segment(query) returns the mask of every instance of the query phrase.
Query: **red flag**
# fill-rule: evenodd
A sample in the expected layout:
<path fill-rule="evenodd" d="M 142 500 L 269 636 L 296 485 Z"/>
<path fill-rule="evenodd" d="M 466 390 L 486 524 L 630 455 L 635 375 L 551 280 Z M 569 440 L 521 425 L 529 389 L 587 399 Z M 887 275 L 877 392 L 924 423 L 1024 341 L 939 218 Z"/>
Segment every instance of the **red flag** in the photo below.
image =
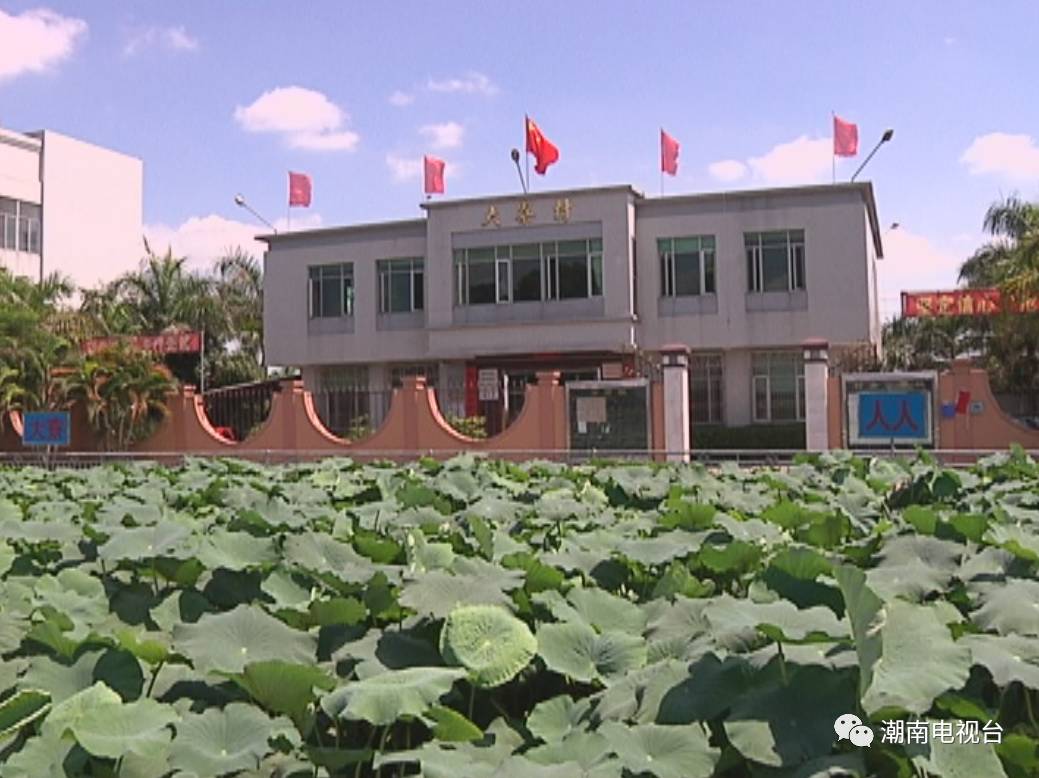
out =
<path fill-rule="evenodd" d="M 289 171 L 289 207 L 296 206 L 309 207 L 311 203 L 311 197 L 312 189 L 310 175 Z"/>
<path fill-rule="evenodd" d="M 445 162 L 440 159 L 426 155 L 423 156 L 424 169 L 424 190 L 426 194 L 440 193 L 444 193 L 444 178 Z"/>
<path fill-rule="evenodd" d="M 676 140 L 662 129 L 660 138 L 661 146 L 661 171 L 673 176 L 677 174 L 680 145 Z"/>
<path fill-rule="evenodd" d="M 853 156 L 857 155 L 858 147 L 858 129 L 856 124 L 844 121 L 839 117 L 834 114 L 833 141 L 833 154 L 836 156 Z"/>
<path fill-rule="evenodd" d="M 559 159 L 559 149 L 544 136 L 534 121 L 526 117 L 526 152 L 534 154 L 536 160 L 535 171 L 540 175 L 544 175 L 548 167 Z"/>
<path fill-rule="evenodd" d="M 963 415 L 968 413 L 971 397 L 971 392 L 964 390 L 959 390 L 957 397 L 956 407 L 955 409 L 957 414 Z"/>

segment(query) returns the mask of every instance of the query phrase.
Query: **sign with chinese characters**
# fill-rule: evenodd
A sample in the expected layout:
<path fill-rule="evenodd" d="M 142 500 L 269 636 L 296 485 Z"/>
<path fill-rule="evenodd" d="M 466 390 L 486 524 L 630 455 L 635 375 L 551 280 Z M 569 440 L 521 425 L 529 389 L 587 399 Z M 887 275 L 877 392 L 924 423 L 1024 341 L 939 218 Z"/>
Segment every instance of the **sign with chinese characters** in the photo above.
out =
<path fill-rule="evenodd" d="M 997 722 L 989 719 L 984 726 L 977 720 L 938 721 L 912 720 L 882 720 L 880 729 L 881 742 L 897 745 L 925 744 L 934 743 L 968 745 L 1002 744 L 1003 727 Z M 874 727 L 853 714 L 844 714 L 835 719 L 834 726 L 838 741 L 845 740 L 858 747 L 870 747 L 875 739 Z"/>
<path fill-rule="evenodd" d="M 566 383 L 567 409 L 570 449 L 574 451 L 648 451 L 650 443 L 649 422 L 649 385 L 646 379 L 596 381 L 571 381 Z"/>
<path fill-rule="evenodd" d="M 202 347 L 202 333 L 197 331 L 179 332 L 156 335 L 118 336 L 95 338 L 81 342 L 80 347 L 82 353 L 88 356 L 115 345 L 121 341 L 125 341 L 134 348 L 158 354 L 199 353 Z"/>
<path fill-rule="evenodd" d="M 500 386 L 499 371 L 492 368 L 490 369 L 480 369 L 478 373 L 478 392 L 480 401 L 495 401 L 499 400 L 500 394 Z"/>
<path fill-rule="evenodd" d="M 875 448 L 891 446 L 913 447 L 935 445 L 935 378 L 933 373 L 876 373 L 872 374 L 848 374 L 843 377 L 847 437 L 846 444 L 851 448 Z"/>
<path fill-rule="evenodd" d="M 23 415 L 22 443 L 26 446 L 68 446 L 70 442 L 70 413 L 66 411 L 59 412 L 28 412 Z"/>
<path fill-rule="evenodd" d="M 913 318 L 941 317 L 967 315 L 995 315 L 1004 310 L 1000 289 L 965 289 L 945 291 L 902 293 L 902 317 Z M 1014 313 L 1033 313 L 1039 311 L 1039 298 L 1028 298 L 1022 301 L 1013 303 L 1006 309 Z"/>
<path fill-rule="evenodd" d="M 526 198 L 516 203 L 514 219 L 516 223 L 526 226 L 537 222 L 537 212 L 533 203 Z M 561 223 L 569 223 L 572 213 L 572 205 L 569 198 L 558 198 L 553 202 L 552 213 L 553 221 Z M 498 205 L 490 204 L 486 207 L 481 223 L 482 227 L 502 227 L 502 210 Z"/>
<path fill-rule="evenodd" d="M 920 391 L 904 392 L 862 393 L 858 395 L 858 431 L 861 438 L 885 440 L 896 439 L 909 439 L 916 440 L 922 437 L 928 423 L 928 412 L 929 394 Z"/>
<path fill-rule="evenodd" d="M 881 742 L 902 745 L 906 744 L 939 742 L 945 744 L 1000 744 L 1002 741 L 1003 727 L 996 722 L 989 720 L 983 726 L 978 720 L 938 721 L 920 721 L 886 720 L 882 722 Z"/>

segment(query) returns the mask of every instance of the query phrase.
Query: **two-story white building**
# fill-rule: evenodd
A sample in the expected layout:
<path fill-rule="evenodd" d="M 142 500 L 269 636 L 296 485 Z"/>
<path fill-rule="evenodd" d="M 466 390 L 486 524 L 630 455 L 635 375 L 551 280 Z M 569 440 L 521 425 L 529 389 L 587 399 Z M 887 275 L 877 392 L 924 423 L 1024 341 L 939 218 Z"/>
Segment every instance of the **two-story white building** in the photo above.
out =
<path fill-rule="evenodd" d="M 298 365 L 326 423 L 340 434 L 379 424 L 393 388 L 403 375 L 421 373 L 436 387 L 442 408 L 451 416 L 486 416 L 493 432 L 517 413 L 527 381 L 539 370 L 561 370 L 565 379 L 619 377 L 635 369 L 639 352 L 652 352 L 667 344 L 686 343 L 692 351 L 691 388 L 692 417 L 696 426 L 797 423 L 804 418 L 802 341 L 822 336 L 837 349 L 879 345 L 876 266 L 882 247 L 872 187 L 869 182 L 652 198 L 623 186 L 426 202 L 424 218 L 263 236 L 266 243 L 264 290 L 265 347 L 270 364 Z"/>
<path fill-rule="evenodd" d="M 132 268 L 143 254 L 142 204 L 143 166 L 141 160 L 47 130 L 25 134 L 0 128 L 0 264 L 15 274 L 38 278 L 41 273 L 61 272 L 85 287 L 110 278 L 112 268 Z"/>

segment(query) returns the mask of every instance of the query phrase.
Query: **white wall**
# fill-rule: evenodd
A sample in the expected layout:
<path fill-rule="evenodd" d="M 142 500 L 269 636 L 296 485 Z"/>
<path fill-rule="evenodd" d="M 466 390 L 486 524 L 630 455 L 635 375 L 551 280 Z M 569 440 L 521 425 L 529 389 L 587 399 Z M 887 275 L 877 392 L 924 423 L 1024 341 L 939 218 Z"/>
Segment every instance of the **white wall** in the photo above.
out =
<path fill-rule="evenodd" d="M 12 198 L 40 205 L 41 199 L 40 174 L 40 141 L 30 137 L 0 129 L 0 196 Z"/>
<path fill-rule="evenodd" d="M 422 220 L 391 225 L 294 233 L 278 239 L 264 257 L 264 338 L 267 363 L 277 365 L 317 365 L 395 361 L 410 362 L 423 361 L 428 350 L 426 329 L 383 331 L 375 329 L 378 306 L 376 262 L 381 259 L 425 256 L 425 224 Z M 352 333 L 308 334 L 308 266 L 343 262 L 353 263 L 355 302 Z M 425 274 L 427 310 L 430 286 L 428 270 Z M 315 320 L 320 324 L 336 320 Z"/>
<path fill-rule="evenodd" d="M 47 130 L 41 134 L 43 142 L 43 241 L 44 273 L 58 271 L 70 276 L 81 286 L 91 286 L 135 268 L 144 254 L 142 205 L 143 165 L 140 160 Z"/>
<path fill-rule="evenodd" d="M 41 201 L 40 165 L 40 141 L 30 137 L 0 129 L 0 196 L 39 205 Z M 0 265 L 8 269 L 16 275 L 23 275 L 37 279 L 39 270 L 39 256 L 29 253 L 0 249 Z"/>
<path fill-rule="evenodd" d="M 670 343 L 685 343 L 694 351 L 757 347 L 799 347 L 806 338 L 821 337 L 838 344 L 864 341 L 873 337 L 872 286 L 868 278 L 867 233 L 864 202 L 858 190 L 836 189 L 826 192 L 749 197 L 668 198 L 640 202 L 636 221 L 639 270 L 639 344 L 651 350 Z M 743 233 L 783 229 L 804 229 L 807 310 L 747 311 L 747 272 Z M 694 235 L 715 235 L 716 242 L 717 312 L 663 316 L 657 310 L 662 285 L 656 239 Z"/>

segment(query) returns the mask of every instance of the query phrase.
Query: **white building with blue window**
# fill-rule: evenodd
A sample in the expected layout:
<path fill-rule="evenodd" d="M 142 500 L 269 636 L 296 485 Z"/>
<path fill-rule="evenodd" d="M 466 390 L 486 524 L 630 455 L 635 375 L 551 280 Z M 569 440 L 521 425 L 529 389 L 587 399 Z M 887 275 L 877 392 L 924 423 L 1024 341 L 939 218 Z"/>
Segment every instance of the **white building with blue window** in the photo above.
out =
<path fill-rule="evenodd" d="M 485 416 L 493 433 L 519 411 L 525 386 L 539 370 L 559 370 L 566 380 L 619 377 L 637 370 L 638 354 L 680 342 L 691 348 L 691 413 L 695 430 L 741 427 L 799 427 L 804 418 L 802 344 L 808 338 L 826 338 L 834 351 L 879 349 L 876 262 L 883 254 L 872 185 L 856 183 L 648 198 L 627 185 L 423 203 L 424 218 L 265 236 L 265 346 L 270 363 L 299 366 L 326 424 L 341 434 L 379 425 L 393 388 L 405 374 L 425 374 L 449 416 Z"/>
<path fill-rule="evenodd" d="M 142 160 L 47 130 L 25 134 L 0 128 L 0 265 L 16 274 L 34 278 L 57 271 L 72 277 L 80 286 L 91 286 L 101 280 L 109 280 L 115 270 L 132 269 L 143 254 L 142 203 L 143 171 Z"/>

